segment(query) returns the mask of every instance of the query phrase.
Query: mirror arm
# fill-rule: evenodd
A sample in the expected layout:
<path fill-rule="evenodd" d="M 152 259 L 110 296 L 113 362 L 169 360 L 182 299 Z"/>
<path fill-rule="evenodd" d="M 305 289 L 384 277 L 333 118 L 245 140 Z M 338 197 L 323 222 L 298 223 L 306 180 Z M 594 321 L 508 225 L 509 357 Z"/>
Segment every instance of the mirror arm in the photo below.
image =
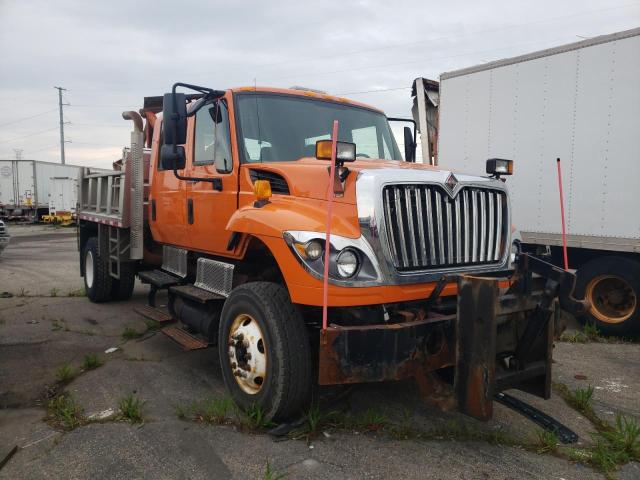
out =
<path fill-rule="evenodd" d="M 178 82 L 172 86 L 173 111 L 177 113 L 177 101 L 175 93 L 177 87 L 182 87 L 197 91 L 204 95 L 203 100 L 198 106 L 187 113 L 187 117 L 193 116 L 201 107 L 205 105 L 207 101 L 224 96 L 225 92 L 195 85 Z M 199 182 L 205 182 L 215 184 L 218 182 L 218 178 L 192 177 L 183 176 L 178 173 L 177 168 L 173 168 L 173 173 L 176 178 L 180 180 Z M 172 124 L 175 139 L 177 136 L 177 122 L 173 120 Z M 178 145 L 174 143 L 173 146 L 173 153 L 177 156 L 177 149 Z"/>

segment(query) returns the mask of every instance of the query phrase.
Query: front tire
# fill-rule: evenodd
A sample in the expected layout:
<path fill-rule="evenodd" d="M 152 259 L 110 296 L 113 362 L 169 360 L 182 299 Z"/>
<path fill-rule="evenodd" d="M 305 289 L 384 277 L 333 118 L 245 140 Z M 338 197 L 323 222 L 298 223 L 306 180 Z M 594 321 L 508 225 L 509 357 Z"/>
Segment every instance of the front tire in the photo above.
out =
<path fill-rule="evenodd" d="M 100 253 L 99 248 L 98 237 L 92 237 L 87 240 L 83 253 L 85 290 L 88 297 L 92 302 L 99 303 L 111 300 L 112 284 L 112 278 L 109 274 L 108 269 L 108 264 Z"/>
<path fill-rule="evenodd" d="M 224 305 L 219 326 L 219 352 L 223 378 L 235 402 L 245 410 L 255 405 L 261 406 L 267 419 L 280 421 L 290 419 L 302 414 L 309 401 L 312 377 L 310 346 L 307 328 L 297 307 L 292 304 L 287 290 L 281 285 L 268 282 L 252 282 L 240 286 L 233 290 Z"/>
<path fill-rule="evenodd" d="M 577 298 L 585 298 L 591 302 L 592 309 L 579 320 L 584 322 L 588 321 L 596 325 L 601 332 L 607 335 L 635 335 L 640 334 L 640 263 L 627 258 L 610 256 L 596 259 L 589 262 L 578 270 L 575 292 Z"/>

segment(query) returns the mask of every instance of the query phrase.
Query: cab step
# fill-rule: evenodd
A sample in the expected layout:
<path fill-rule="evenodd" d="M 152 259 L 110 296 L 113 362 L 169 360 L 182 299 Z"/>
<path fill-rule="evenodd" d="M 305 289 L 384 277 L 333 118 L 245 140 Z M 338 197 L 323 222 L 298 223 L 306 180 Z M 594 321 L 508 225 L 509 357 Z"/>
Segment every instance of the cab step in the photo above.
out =
<path fill-rule="evenodd" d="M 173 322 L 175 319 L 168 313 L 159 309 L 146 305 L 144 306 L 139 306 L 134 308 L 135 312 L 144 317 L 159 323 L 166 323 Z"/>
<path fill-rule="evenodd" d="M 188 351 L 206 348 L 210 345 L 206 341 L 194 336 L 183 329 L 178 327 L 171 326 L 161 329 L 162 333 L 166 335 L 177 343 L 186 351 Z"/>
<path fill-rule="evenodd" d="M 226 297 L 192 285 L 182 285 L 180 286 L 173 286 L 169 288 L 169 293 L 203 304 L 218 301 L 224 301 Z"/>
<path fill-rule="evenodd" d="M 150 291 L 148 297 L 148 302 L 149 306 L 154 307 L 156 306 L 155 297 L 158 290 L 167 289 L 172 286 L 179 285 L 186 283 L 184 279 L 172 274 L 158 269 L 145 271 L 138 272 L 138 276 L 142 282 L 150 285 Z"/>

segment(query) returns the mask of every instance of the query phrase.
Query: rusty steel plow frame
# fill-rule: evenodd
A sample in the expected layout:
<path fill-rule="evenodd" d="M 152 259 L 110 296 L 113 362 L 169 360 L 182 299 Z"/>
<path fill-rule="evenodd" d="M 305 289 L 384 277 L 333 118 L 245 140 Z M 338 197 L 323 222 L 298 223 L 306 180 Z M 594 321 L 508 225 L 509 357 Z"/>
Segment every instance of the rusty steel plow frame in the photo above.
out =
<path fill-rule="evenodd" d="M 461 275 L 457 277 L 458 291 L 456 315 L 441 315 L 429 310 L 433 298 L 425 300 L 425 308 L 397 312 L 405 318 L 403 322 L 358 326 L 343 326 L 332 324 L 320 332 L 319 365 L 319 384 L 328 385 L 415 379 L 426 404 L 446 410 L 457 408 L 463 413 L 486 421 L 492 416 L 494 395 L 506 389 L 516 388 L 547 399 L 550 395 L 553 330 L 552 315 L 556 298 L 561 308 L 575 314 L 585 311 L 586 304 L 572 297 L 575 278 L 573 274 L 526 254 L 521 254 L 513 277 Z M 453 382 L 445 382 L 435 371 L 453 366 Z"/>

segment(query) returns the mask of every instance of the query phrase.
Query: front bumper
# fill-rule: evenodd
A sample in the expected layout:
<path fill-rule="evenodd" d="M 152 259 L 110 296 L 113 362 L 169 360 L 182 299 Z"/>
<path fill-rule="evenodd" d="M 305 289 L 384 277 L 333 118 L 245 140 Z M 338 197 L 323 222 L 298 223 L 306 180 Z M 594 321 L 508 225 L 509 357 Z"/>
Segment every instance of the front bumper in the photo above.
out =
<path fill-rule="evenodd" d="M 343 326 L 332 324 L 320 333 L 319 364 L 319 383 L 323 385 L 398 380 L 416 378 L 424 400 L 448 408 L 455 406 L 464 413 L 485 420 L 492 416 L 492 402 L 494 394 L 509 388 L 517 388 L 544 398 L 550 395 L 553 324 L 551 316 L 556 297 L 562 307 L 575 313 L 587 307 L 572 297 L 575 275 L 524 254 L 519 257 L 516 273 L 510 278 L 485 276 L 481 277 L 462 275 L 457 277 L 457 314 L 439 315 L 429 310 L 427 300 L 424 309 L 403 312 L 406 322 L 358 326 Z M 447 367 L 455 367 L 453 385 L 443 384 L 432 372 Z M 500 287 L 511 284 L 508 290 Z"/>

